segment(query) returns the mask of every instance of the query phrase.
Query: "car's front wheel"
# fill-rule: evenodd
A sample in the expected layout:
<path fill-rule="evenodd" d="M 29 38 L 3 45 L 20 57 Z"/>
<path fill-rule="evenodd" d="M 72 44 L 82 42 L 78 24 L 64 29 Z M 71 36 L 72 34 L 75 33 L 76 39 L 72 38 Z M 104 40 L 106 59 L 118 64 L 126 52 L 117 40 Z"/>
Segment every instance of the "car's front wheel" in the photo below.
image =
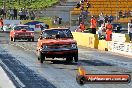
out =
<path fill-rule="evenodd" d="M 13 40 L 14 43 L 16 40 L 16 38 L 12 38 Z"/>
<path fill-rule="evenodd" d="M 38 61 L 39 59 L 40 63 L 43 63 L 45 59 L 45 57 L 43 53 L 39 51 L 38 52 Z"/>
<path fill-rule="evenodd" d="M 66 63 L 72 63 L 73 61 L 73 57 L 67 57 L 66 59 Z"/>
<path fill-rule="evenodd" d="M 32 42 L 34 42 L 34 38 L 32 38 Z"/>
<path fill-rule="evenodd" d="M 75 62 L 78 62 L 78 53 L 74 55 L 74 58 Z"/>
<path fill-rule="evenodd" d="M 32 41 L 30 40 L 32 39 L 28 39 L 28 42 Z"/>
<path fill-rule="evenodd" d="M 13 41 L 13 39 L 14 38 L 10 37 L 10 41 Z"/>

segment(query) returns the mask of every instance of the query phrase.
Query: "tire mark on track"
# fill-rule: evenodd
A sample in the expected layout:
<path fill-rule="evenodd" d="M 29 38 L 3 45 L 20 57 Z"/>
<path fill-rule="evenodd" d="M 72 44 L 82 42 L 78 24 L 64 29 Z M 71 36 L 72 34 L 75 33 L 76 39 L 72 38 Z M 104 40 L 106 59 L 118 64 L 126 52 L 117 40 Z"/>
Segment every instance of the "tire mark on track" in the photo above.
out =
<path fill-rule="evenodd" d="M 2 52 L 1 50 L 0 58 L 2 63 L 4 63 L 3 66 L 4 64 L 8 67 L 5 67 L 8 69 L 6 69 L 14 79 L 19 85 L 18 84 L 19 88 L 23 87 L 22 88 L 24 87 L 25 88 L 56 88 L 56 87 L 44 78 L 37 74 L 35 72 L 31 70 L 19 61 L 17 60 L 6 52 L 7 51 Z"/>

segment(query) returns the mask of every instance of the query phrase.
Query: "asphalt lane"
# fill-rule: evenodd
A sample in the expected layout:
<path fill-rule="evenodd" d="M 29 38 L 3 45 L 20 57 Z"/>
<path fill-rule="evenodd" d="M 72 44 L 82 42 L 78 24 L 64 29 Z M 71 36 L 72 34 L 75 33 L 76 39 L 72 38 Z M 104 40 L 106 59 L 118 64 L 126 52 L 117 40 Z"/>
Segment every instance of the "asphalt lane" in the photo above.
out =
<path fill-rule="evenodd" d="M 9 42 L 9 37 L 7 33 L 0 33 L 0 59 L 14 74 L 19 80 L 18 82 L 13 82 L 17 84 L 16 86 L 24 86 L 28 88 L 55 88 L 53 87 L 62 88 L 130 88 L 132 87 L 132 83 L 126 84 L 87 84 L 83 86 L 81 86 L 76 83 L 76 79 L 77 69 L 78 64 L 81 64 L 87 71 L 87 73 L 92 74 L 128 74 L 132 75 L 132 58 L 118 55 L 116 55 L 113 53 L 108 52 L 100 51 L 93 49 L 79 47 L 79 61 L 78 63 L 66 64 L 63 60 L 57 61 L 55 60 L 51 62 L 52 61 L 47 61 L 43 64 L 41 64 L 37 61 L 36 50 L 36 44 L 37 42 L 30 42 L 18 41 L 14 43 L 13 42 Z M 37 41 L 38 35 L 36 37 L 36 41 Z M 13 80 L 12 76 L 11 79 Z M 38 86 L 39 84 L 39 87 L 35 87 Z"/>
<path fill-rule="evenodd" d="M 19 60 L 15 59 L 20 57 L 17 56 L 18 57 L 13 57 L 16 56 L 18 54 L 21 56 L 21 54 L 17 52 L 17 48 L 16 50 L 13 48 L 9 46 L 9 42 L 8 39 L 7 39 L 3 38 L 5 37 L 9 38 L 8 35 L 7 36 L 6 35 L 7 34 L 1 34 L 2 36 L 0 37 L 1 41 L 0 39 L 0 64 L 7 73 L 10 78 L 13 82 L 17 88 L 48 88 L 46 87 L 51 88 L 56 88 L 56 87 L 44 78 L 39 75 L 32 70 L 27 67 L 22 63 Z M 16 51 L 14 54 L 14 55 L 9 53 L 9 49 L 11 52 Z M 2 39 L 1 37 L 2 37 L 3 37 Z M 24 59 L 23 57 L 22 59 Z"/>

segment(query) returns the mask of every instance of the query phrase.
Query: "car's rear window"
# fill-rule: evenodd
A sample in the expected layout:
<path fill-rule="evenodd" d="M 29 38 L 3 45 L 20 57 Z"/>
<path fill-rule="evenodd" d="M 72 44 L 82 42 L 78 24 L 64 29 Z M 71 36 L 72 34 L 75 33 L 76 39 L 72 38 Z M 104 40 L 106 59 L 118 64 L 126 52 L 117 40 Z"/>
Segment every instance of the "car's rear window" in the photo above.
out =
<path fill-rule="evenodd" d="M 16 26 L 15 25 L 14 30 L 20 30 L 23 29 L 30 30 L 32 29 L 28 26 Z"/>
<path fill-rule="evenodd" d="M 58 35 L 59 35 L 61 39 L 62 38 L 73 38 L 73 36 L 70 30 L 68 29 L 54 29 L 52 30 L 46 30 L 42 33 L 42 37 L 45 38 L 56 38 L 53 36 Z"/>

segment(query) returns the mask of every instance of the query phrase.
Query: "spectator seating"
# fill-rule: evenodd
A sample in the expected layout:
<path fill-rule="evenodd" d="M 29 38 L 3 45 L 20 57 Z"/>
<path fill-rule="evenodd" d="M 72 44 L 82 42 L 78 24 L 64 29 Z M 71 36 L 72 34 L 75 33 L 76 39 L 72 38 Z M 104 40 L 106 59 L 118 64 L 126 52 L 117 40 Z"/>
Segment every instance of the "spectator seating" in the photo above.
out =
<path fill-rule="evenodd" d="M 91 6 L 88 10 L 91 14 L 89 15 L 99 15 L 102 11 L 103 13 L 104 14 L 116 16 L 119 11 L 122 10 L 123 11 L 127 11 L 132 10 L 132 0 L 88 0 L 91 5 Z M 73 10 L 72 8 L 71 14 L 80 14 L 80 8 L 74 8 Z M 86 1 L 84 4 L 84 10 L 86 10 Z"/>
<path fill-rule="evenodd" d="M 132 17 L 127 17 L 129 18 L 121 18 L 118 20 L 114 20 L 114 22 L 126 23 L 130 22 L 130 19 L 132 19 Z"/>

